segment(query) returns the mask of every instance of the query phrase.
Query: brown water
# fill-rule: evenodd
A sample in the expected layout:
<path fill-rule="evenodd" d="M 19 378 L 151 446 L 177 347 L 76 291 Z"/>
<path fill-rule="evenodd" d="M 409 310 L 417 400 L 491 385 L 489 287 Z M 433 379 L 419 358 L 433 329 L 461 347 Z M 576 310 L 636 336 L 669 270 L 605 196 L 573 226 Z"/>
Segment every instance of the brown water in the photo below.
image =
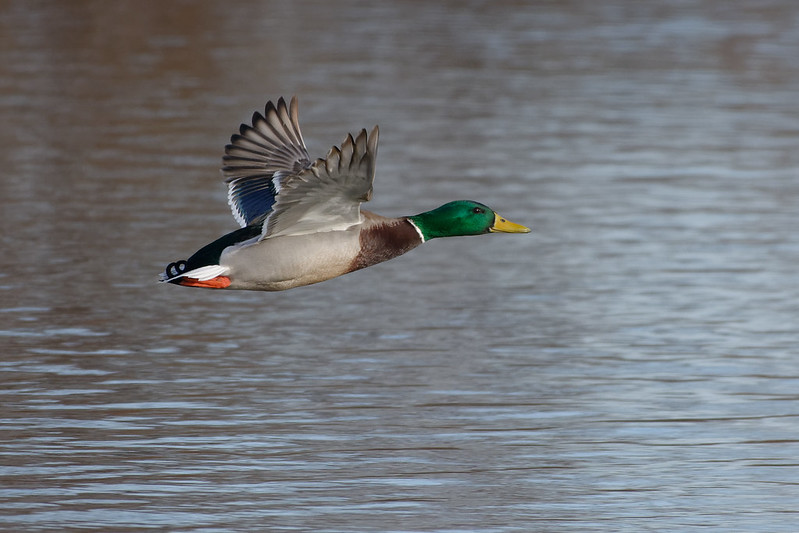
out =
<path fill-rule="evenodd" d="M 0 6 L 0 125 L 2 252 L 0 259 L 0 529 L 10 531 L 70 530 L 277 531 L 796 531 L 799 496 L 799 282 L 799 4 L 791 0 L 676 2 L 286 2 L 3 2 Z M 381 124 L 381 144 L 375 197 L 368 208 L 387 215 L 413 214 L 457 197 L 484 201 L 534 234 L 438 240 L 389 263 L 319 285 L 282 293 L 200 291 L 154 283 L 161 268 L 235 227 L 218 170 L 222 148 L 235 127 L 268 99 L 298 94 L 306 143 L 319 156 L 350 131 Z"/>

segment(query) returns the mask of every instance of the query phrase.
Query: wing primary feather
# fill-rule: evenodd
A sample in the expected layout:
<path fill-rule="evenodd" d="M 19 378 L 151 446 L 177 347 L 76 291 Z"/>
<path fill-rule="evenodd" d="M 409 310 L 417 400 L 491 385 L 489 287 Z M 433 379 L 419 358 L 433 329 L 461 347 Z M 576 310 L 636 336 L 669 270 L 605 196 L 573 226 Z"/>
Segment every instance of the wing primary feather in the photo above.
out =
<path fill-rule="evenodd" d="M 285 123 L 280 116 L 280 111 L 273 105 L 267 107 L 265 119 L 266 123 L 272 132 L 284 145 L 289 145 L 293 143 L 290 135 L 286 136 L 288 132 Z M 285 107 L 285 103 L 281 97 L 278 103 L 280 107 Z"/>
<path fill-rule="evenodd" d="M 234 217 L 243 226 L 262 220 L 270 213 L 284 181 L 291 181 L 292 177 L 312 165 L 300 130 L 298 116 L 298 102 L 295 95 L 288 105 L 284 98 L 267 102 L 262 112 L 253 112 L 250 124 L 241 124 L 237 132 L 231 136 L 230 143 L 226 146 L 222 169 L 224 179 L 228 186 L 228 202 Z"/>
<path fill-rule="evenodd" d="M 339 171 L 343 170 L 342 165 L 346 165 L 348 169 L 352 169 L 352 164 L 354 148 L 354 144 L 352 135 L 348 134 L 346 139 L 342 142 L 340 152 Z"/>
<path fill-rule="evenodd" d="M 294 144 L 298 144 L 300 141 L 295 134 L 288 107 L 285 102 L 285 100 L 281 97 L 278 102 L 277 110 L 277 114 L 282 126 L 283 130 Z M 296 96 L 291 99 L 294 100 Z"/>
<path fill-rule="evenodd" d="M 304 140 L 299 127 L 298 110 L 298 100 L 296 95 L 291 98 L 289 110 L 290 120 L 294 134 L 295 134 L 298 145 L 305 146 Z"/>
<path fill-rule="evenodd" d="M 275 127 L 271 120 L 275 113 L 270 113 L 269 107 L 266 108 L 266 117 L 257 112 L 252 116 L 252 127 L 247 130 L 254 132 L 274 147 L 279 147 L 284 145 L 288 145 L 290 141 L 280 134 L 280 132 Z M 266 133 L 267 131 L 277 139 L 277 143 Z"/>

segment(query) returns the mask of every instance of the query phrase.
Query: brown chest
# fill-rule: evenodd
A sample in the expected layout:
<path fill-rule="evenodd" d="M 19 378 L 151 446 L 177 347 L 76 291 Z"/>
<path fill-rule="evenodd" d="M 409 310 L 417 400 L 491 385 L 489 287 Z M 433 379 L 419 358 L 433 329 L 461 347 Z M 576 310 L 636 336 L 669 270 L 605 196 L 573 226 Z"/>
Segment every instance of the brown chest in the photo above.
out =
<path fill-rule="evenodd" d="M 367 267 L 393 258 L 403 254 L 422 243 L 420 235 L 412 224 L 407 219 L 387 219 L 387 220 L 368 225 L 361 230 L 359 240 L 361 249 L 351 264 L 351 271 Z"/>

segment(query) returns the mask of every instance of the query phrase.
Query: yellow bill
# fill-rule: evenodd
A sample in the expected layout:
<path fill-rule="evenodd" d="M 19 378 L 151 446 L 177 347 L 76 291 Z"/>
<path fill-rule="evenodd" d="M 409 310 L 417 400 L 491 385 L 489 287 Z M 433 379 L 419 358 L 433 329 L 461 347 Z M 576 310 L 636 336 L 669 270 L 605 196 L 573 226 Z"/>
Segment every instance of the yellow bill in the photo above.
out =
<path fill-rule="evenodd" d="M 495 217 L 494 222 L 489 229 L 490 232 L 519 233 L 529 233 L 531 230 L 525 226 L 511 222 L 502 217 L 498 214 L 495 213 Z"/>

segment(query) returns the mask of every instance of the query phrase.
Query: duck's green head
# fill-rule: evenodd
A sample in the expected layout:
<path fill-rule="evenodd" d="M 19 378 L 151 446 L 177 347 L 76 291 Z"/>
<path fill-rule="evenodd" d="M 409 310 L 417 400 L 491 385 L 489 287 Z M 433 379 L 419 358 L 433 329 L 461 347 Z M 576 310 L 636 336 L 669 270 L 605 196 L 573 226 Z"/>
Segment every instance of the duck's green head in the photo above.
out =
<path fill-rule="evenodd" d="M 527 233 L 531 231 L 529 228 L 509 221 L 497 214 L 487 206 L 477 202 L 466 200 L 458 200 L 443 205 L 435 209 L 414 216 L 408 217 L 420 231 L 426 241 L 434 238 L 483 234 L 491 232 L 520 233 Z"/>

